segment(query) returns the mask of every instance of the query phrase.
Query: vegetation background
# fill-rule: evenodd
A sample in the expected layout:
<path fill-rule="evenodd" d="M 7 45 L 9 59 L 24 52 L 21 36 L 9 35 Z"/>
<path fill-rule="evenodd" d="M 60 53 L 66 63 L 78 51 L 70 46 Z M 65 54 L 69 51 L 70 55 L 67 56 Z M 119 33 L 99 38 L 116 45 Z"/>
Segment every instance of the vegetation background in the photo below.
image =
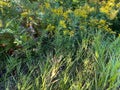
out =
<path fill-rule="evenodd" d="M 119 90 L 120 88 L 120 0 L 0 0 L 0 90 Z"/>

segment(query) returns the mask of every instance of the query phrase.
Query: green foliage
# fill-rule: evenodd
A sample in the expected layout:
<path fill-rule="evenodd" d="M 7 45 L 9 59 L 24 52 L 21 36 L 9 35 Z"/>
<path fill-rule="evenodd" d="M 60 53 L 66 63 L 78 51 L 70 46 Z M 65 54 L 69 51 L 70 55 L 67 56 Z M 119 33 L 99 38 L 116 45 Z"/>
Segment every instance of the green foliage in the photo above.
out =
<path fill-rule="evenodd" d="M 15 43 L 14 42 L 15 39 L 13 34 L 5 32 L 6 33 L 0 33 L 0 44 L 4 44 L 6 46 L 11 46 Z"/>
<path fill-rule="evenodd" d="M 116 0 L 109 0 L 105 1 L 87 0 L 17 0 L 19 1 L 13 0 L 8 1 L 1 0 L 0 3 L 0 89 L 7 90 L 17 89 L 20 90 L 115 90 L 119 89 L 120 85 L 120 44 L 119 19 L 119 12 L 120 3 Z"/>

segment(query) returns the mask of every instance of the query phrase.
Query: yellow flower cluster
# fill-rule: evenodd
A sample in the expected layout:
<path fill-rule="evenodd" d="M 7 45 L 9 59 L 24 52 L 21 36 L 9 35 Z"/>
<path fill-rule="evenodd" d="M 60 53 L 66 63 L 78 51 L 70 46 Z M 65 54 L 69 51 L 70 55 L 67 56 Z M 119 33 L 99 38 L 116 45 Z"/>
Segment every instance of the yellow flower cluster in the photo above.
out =
<path fill-rule="evenodd" d="M 101 5 L 100 12 L 104 13 L 108 16 L 110 20 L 113 20 L 116 16 L 118 12 L 118 8 L 116 11 L 115 6 L 115 0 L 111 0 L 107 1 L 105 4 L 105 2 L 102 4 Z M 119 7 L 119 5 L 118 3 L 116 7 Z"/>
<path fill-rule="evenodd" d="M 120 8 L 120 2 L 115 5 L 117 6 L 115 7 Z"/>
<path fill-rule="evenodd" d="M 60 20 L 59 25 L 64 28 L 66 28 L 66 24 L 64 20 Z"/>
<path fill-rule="evenodd" d="M 52 9 L 52 12 L 57 15 L 59 16 L 63 14 L 63 7 L 59 7 L 59 8 Z"/>
<path fill-rule="evenodd" d="M 100 26 L 101 25 L 105 25 L 106 23 L 106 21 L 102 19 L 99 21 Z"/>
<path fill-rule="evenodd" d="M 93 28 L 93 27 L 101 30 L 104 30 L 111 33 L 116 33 L 112 31 L 109 27 L 109 25 L 107 21 L 106 20 L 106 19 L 101 18 L 102 16 L 102 14 L 100 18 L 99 18 L 95 16 L 96 17 L 95 19 L 92 15 L 92 12 L 94 15 L 94 13 L 98 13 L 99 14 L 101 12 L 106 14 L 110 20 L 114 19 L 118 13 L 119 7 L 120 7 L 120 3 L 115 4 L 115 0 L 113 0 L 103 1 L 98 3 L 96 2 L 100 0 L 94 0 L 95 2 L 93 3 L 97 3 L 98 6 L 98 4 L 101 5 L 97 8 L 90 6 L 91 4 L 86 3 L 82 6 L 78 7 L 80 8 L 76 8 L 73 10 L 70 8 L 66 8 L 61 5 L 60 7 L 55 7 L 53 8 L 50 3 L 49 0 L 42 5 L 40 5 L 40 10 L 45 16 L 49 11 L 51 14 L 53 15 L 51 15 L 53 19 L 60 18 L 61 18 L 61 20 L 57 19 L 60 20 L 56 23 L 60 24 L 57 26 L 60 26 L 63 30 L 63 34 L 65 35 L 74 36 L 74 30 L 72 30 L 72 31 L 66 28 L 70 26 L 66 26 L 69 25 L 71 25 L 73 19 L 72 15 L 75 15 L 75 18 L 83 18 L 83 21 L 80 21 L 80 30 L 87 30 L 86 27 L 86 25 L 88 25 Z M 54 25 L 50 24 L 46 27 L 46 30 L 51 31 L 55 30 L 56 27 Z M 25 16 L 29 15 L 28 14 L 28 12 L 24 12 L 20 15 Z M 55 0 L 55 2 L 59 2 L 60 4 L 60 1 L 59 0 Z M 46 18 L 46 22 L 48 22 L 49 21 L 49 17 L 48 20 Z M 84 21 L 85 18 L 88 22 Z M 95 11 L 98 9 L 99 9 L 98 12 Z M 67 24 L 66 22 L 67 20 Z M 54 24 L 54 21 L 53 22 Z"/>
<path fill-rule="evenodd" d="M 50 24 L 49 24 L 46 29 L 48 31 L 53 31 L 55 28 L 55 26 L 54 26 Z"/>
<path fill-rule="evenodd" d="M 75 9 L 74 12 L 75 16 L 79 16 L 85 18 L 87 18 L 88 14 L 96 9 L 93 8 L 95 7 L 91 7 L 87 4 L 83 5 L 85 6 L 78 8 L 80 9 Z"/>
<path fill-rule="evenodd" d="M 87 11 L 86 11 L 83 9 L 75 9 L 75 10 L 74 12 L 75 16 L 80 16 L 84 18 L 87 18 Z"/>
<path fill-rule="evenodd" d="M 120 38 L 120 33 L 119 36 Z"/>
<path fill-rule="evenodd" d="M 70 37 L 74 36 L 74 31 L 70 31 L 69 33 Z"/>
<path fill-rule="evenodd" d="M 3 24 L 1 19 L 0 22 L 0 27 L 3 27 Z"/>
<path fill-rule="evenodd" d="M 109 28 L 109 25 L 107 21 L 103 19 L 99 19 L 101 20 L 95 18 L 94 19 L 90 19 L 89 25 L 92 27 L 96 27 L 96 28 L 104 30 L 110 33 L 115 34 L 117 32 L 111 31 L 113 30 Z"/>
<path fill-rule="evenodd" d="M 66 19 L 68 19 L 68 14 L 72 13 L 72 10 L 69 9 L 63 13 L 63 17 Z"/>
<path fill-rule="evenodd" d="M 26 17 L 29 13 L 30 12 L 25 12 L 27 11 L 23 12 L 22 11 L 21 16 Z"/>
<path fill-rule="evenodd" d="M 25 10 L 25 11 L 21 13 L 22 18 L 23 17 L 27 17 L 30 13 L 32 11 L 28 10 Z"/>
<path fill-rule="evenodd" d="M 112 20 L 116 17 L 119 11 L 120 10 L 111 10 L 110 15 L 109 13 L 109 18 Z"/>
<path fill-rule="evenodd" d="M 116 32 L 114 31 L 112 31 L 111 27 L 110 29 L 108 25 L 106 25 L 102 28 L 104 28 L 104 30 L 112 34 L 116 34 Z"/>
<path fill-rule="evenodd" d="M 101 18 L 98 22 L 98 26 L 96 27 L 100 28 L 104 28 L 105 27 L 107 23 L 106 20 L 102 19 Z"/>
<path fill-rule="evenodd" d="M 4 1 L 0 1 L 0 7 L 8 6 L 9 8 L 10 4 L 9 3 Z"/>
<path fill-rule="evenodd" d="M 48 8 L 46 9 L 50 8 L 50 3 L 45 2 L 45 8 Z"/>

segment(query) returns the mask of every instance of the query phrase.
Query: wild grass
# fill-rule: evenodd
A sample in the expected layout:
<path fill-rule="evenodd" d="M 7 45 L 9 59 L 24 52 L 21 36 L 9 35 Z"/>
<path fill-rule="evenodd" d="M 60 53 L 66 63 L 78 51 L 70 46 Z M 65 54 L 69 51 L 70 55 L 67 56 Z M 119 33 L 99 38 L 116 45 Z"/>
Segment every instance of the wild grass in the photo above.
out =
<path fill-rule="evenodd" d="M 120 82 L 120 55 L 119 56 L 120 50 L 119 46 L 120 40 L 120 38 L 116 38 L 111 41 L 110 39 L 105 40 L 106 36 L 105 39 L 103 35 L 104 34 L 98 33 L 92 38 L 94 38 L 91 45 L 89 47 L 88 44 L 83 40 L 82 39 L 82 43 L 79 44 L 77 49 L 76 50 L 76 54 L 73 55 L 74 49 L 68 49 L 63 51 L 63 49 L 61 48 L 62 51 L 58 50 L 59 51 L 56 50 L 57 53 L 53 56 L 51 52 L 48 52 L 45 58 L 44 59 L 42 55 L 37 58 L 31 55 L 31 54 L 28 49 L 28 51 L 26 51 L 27 57 L 26 56 L 23 60 L 22 56 L 21 58 L 7 57 L 6 66 L 6 72 L 2 78 L 1 84 L 3 85 L 4 89 L 9 90 L 13 89 L 14 90 L 18 89 L 19 90 L 88 90 L 86 89 L 93 90 L 107 90 L 105 89 L 112 90 L 116 90 L 119 88 Z M 85 38 L 88 39 L 90 38 Z"/>

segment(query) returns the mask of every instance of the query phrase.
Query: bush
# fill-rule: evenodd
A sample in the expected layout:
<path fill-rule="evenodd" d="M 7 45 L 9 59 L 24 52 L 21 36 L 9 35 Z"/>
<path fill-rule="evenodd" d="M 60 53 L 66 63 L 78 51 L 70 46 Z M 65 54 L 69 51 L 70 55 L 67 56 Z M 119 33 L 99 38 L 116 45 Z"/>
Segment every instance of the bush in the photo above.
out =
<path fill-rule="evenodd" d="M 120 36 L 119 27 L 119 2 L 116 0 L 99 1 L 99 2 L 83 0 L 30 0 L 21 0 L 18 2 L 14 0 L 8 1 L 1 0 L 0 3 L 0 56 L 0 89 L 6 90 L 4 89 L 12 90 L 10 89 L 27 90 L 40 90 L 38 89 L 45 90 L 88 90 L 86 89 L 95 90 L 101 89 L 104 90 L 109 89 L 111 90 L 119 88 L 120 84 L 120 77 L 119 73 L 120 65 L 119 61 L 120 57 L 120 50 L 119 45 L 120 41 L 119 34 Z M 11 54 L 8 53 L 12 50 Z M 115 35 L 119 35 L 116 37 Z"/>

